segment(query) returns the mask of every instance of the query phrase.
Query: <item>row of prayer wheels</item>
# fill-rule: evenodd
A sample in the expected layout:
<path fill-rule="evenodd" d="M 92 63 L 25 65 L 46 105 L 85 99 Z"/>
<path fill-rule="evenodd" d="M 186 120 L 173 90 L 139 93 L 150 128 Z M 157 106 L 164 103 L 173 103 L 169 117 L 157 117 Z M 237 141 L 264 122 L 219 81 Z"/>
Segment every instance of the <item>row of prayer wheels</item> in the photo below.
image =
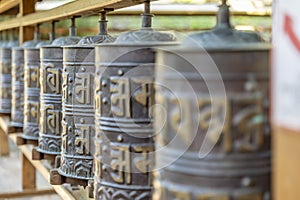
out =
<path fill-rule="evenodd" d="M 225 0 L 219 6 L 216 25 L 212 30 L 189 35 L 181 41 L 176 41 L 175 36 L 167 32 L 152 30 L 151 25 L 150 3 L 146 1 L 140 30 L 124 33 L 115 38 L 107 33 L 106 11 L 101 12 L 98 35 L 80 38 L 75 35 L 75 18 L 71 19 L 70 36 L 54 38 L 54 24 L 49 42 L 40 41 L 37 26 L 34 40 L 24 43 L 21 47 L 1 41 L 0 58 L 0 113 L 11 113 L 12 126 L 23 128 L 23 135 L 18 138 L 18 145 L 33 144 L 32 159 L 37 160 L 45 159 L 55 161 L 55 165 L 51 172 L 50 182 L 55 185 L 67 183 L 74 185 L 88 186 L 95 199 L 109 200 L 113 199 L 144 200 L 148 199 L 212 200 L 271 200 L 270 183 L 270 129 L 268 116 L 269 104 L 269 45 L 263 42 L 260 36 L 254 32 L 237 31 L 230 25 L 229 8 Z"/>

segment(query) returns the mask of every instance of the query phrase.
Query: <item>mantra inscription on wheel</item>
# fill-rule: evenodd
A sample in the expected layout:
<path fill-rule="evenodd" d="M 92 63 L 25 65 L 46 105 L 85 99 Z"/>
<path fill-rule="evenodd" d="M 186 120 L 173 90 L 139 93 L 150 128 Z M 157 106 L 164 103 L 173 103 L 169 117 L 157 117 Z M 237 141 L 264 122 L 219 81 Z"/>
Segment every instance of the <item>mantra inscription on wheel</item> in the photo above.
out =
<path fill-rule="evenodd" d="M 10 114 L 11 112 L 11 92 L 12 83 L 11 85 L 12 80 L 12 76 L 11 72 L 12 68 L 11 63 L 12 48 L 18 46 L 18 41 L 14 40 L 15 34 L 14 36 L 14 32 L 12 32 L 11 38 L 8 42 L 8 36 L 6 32 L 5 37 L 5 39 L 2 43 L 0 47 L 0 114 Z"/>
<path fill-rule="evenodd" d="M 87 181 L 92 181 L 94 176 L 93 169 L 94 137 L 95 139 L 94 118 L 94 91 L 95 57 L 94 45 L 100 43 L 106 43 L 113 42 L 114 38 L 107 33 L 107 23 L 105 11 L 102 11 L 99 23 L 99 34 L 94 36 L 87 36 L 82 38 L 77 45 L 63 46 L 63 68 L 62 77 L 63 81 L 62 86 L 62 109 L 63 113 L 62 122 L 62 148 L 60 162 L 60 166 L 51 172 L 52 174 L 56 173 L 61 181 L 57 182 L 53 179 L 51 179 L 51 184 L 61 184 L 65 182 L 75 184 L 86 186 L 91 183 Z"/>
<path fill-rule="evenodd" d="M 33 47 L 40 43 L 47 43 L 45 42 L 41 42 L 38 38 L 38 31 L 37 33 L 36 31 L 34 40 L 25 42 L 21 47 L 16 47 L 12 49 L 12 98 L 11 119 L 11 125 L 15 127 L 23 127 L 24 119 L 24 48 L 31 47 Z"/>
<path fill-rule="evenodd" d="M 75 36 L 75 18 L 71 18 L 72 22 L 70 28 L 70 36 L 56 38 L 50 45 L 45 45 L 40 47 L 40 56 L 41 64 L 40 75 L 39 79 L 41 84 L 40 99 L 40 114 L 39 133 L 38 146 L 32 150 L 32 158 L 35 160 L 40 160 L 45 159 L 50 160 L 54 160 L 57 155 L 60 155 L 61 151 L 61 135 L 62 127 L 61 123 L 62 117 L 62 79 L 63 57 L 63 50 L 62 46 L 66 45 L 77 44 L 80 39 L 80 37 Z"/>
<path fill-rule="evenodd" d="M 95 128 L 96 132 L 95 151 L 95 199 L 112 199 L 151 199 L 152 181 L 152 171 L 154 163 L 153 153 L 154 149 L 152 118 L 151 108 L 154 103 L 154 90 L 153 86 L 154 76 L 154 62 L 155 54 L 152 47 L 163 45 L 167 45 L 176 38 L 171 34 L 158 32 L 151 29 L 151 15 L 149 12 L 149 2 L 146 2 L 143 17 L 143 28 L 140 30 L 121 34 L 114 43 L 97 45 L 95 48 L 96 61 L 95 94 Z"/>
<path fill-rule="evenodd" d="M 271 200 L 270 183 L 270 128 L 268 116 L 269 104 L 269 54 L 270 46 L 261 42 L 258 35 L 254 33 L 236 31 L 229 26 L 229 7 L 222 2 L 219 13 L 217 27 L 211 31 L 190 35 L 179 47 L 162 50 L 158 50 L 156 78 L 158 85 L 156 92 L 156 103 L 163 106 L 166 110 L 166 124 L 159 112 L 155 112 L 156 144 L 156 166 L 159 170 L 155 174 L 153 199 L 158 200 L 184 199 L 191 200 L 206 199 L 239 200 L 243 199 L 260 200 Z M 219 84 L 224 85 L 224 91 L 216 86 Z M 171 70 L 164 67 L 169 66 Z"/>

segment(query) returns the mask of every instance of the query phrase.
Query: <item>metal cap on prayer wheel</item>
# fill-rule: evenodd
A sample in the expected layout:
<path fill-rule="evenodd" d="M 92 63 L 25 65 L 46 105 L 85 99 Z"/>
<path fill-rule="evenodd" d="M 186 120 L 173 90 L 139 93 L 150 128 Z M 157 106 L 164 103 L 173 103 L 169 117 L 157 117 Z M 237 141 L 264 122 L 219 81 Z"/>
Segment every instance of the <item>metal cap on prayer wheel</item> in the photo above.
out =
<path fill-rule="evenodd" d="M 24 115 L 24 48 L 37 46 L 36 45 L 42 41 L 40 40 L 39 39 L 39 25 L 37 25 L 36 28 L 34 35 L 34 39 L 33 40 L 24 42 L 22 46 L 20 47 L 16 47 L 12 49 L 12 98 L 11 119 L 11 126 L 18 127 L 23 127 Z"/>
<path fill-rule="evenodd" d="M 67 45 L 76 44 L 80 39 L 80 37 L 75 36 L 76 29 L 75 24 L 75 16 L 71 20 L 70 32 L 69 30 L 70 35 L 66 37 L 62 37 L 56 38 L 50 45 L 40 46 L 40 61 L 41 63 L 39 79 L 41 84 L 40 89 L 40 105 L 39 128 L 39 137 L 38 146 L 33 150 L 32 155 L 32 159 L 36 160 L 47 159 L 54 160 L 57 155 L 60 155 L 61 149 L 61 137 L 62 127 L 61 123 L 62 117 L 62 79 L 63 57 L 63 50 L 62 46 Z"/>
<path fill-rule="evenodd" d="M 106 13 L 104 10 L 101 14 L 101 19 L 99 22 L 99 34 L 95 36 L 88 36 L 81 39 L 77 45 L 63 46 L 63 70 L 62 77 L 63 81 L 62 104 L 63 115 L 62 122 L 62 147 L 60 164 L 59 168 L 51 171 L 51 174 L 55 174 L 55 178 L 51 178 L 51 184 L 60 184 L 64 182 L 86 186 L 88 185 L 88 180 L 92 180 L 94 176 L 93 171 L 93 158 L 95 133 L 94 126 L 94 92 L 93 94 L 94 83 L 95 65 L 94 61 L 95 59 L 94 44 L 114 42 L 115 38 L 111 36 L 107 33 L 107 26 Z"/>
<path fill-rule="evenodd" d="M 114 43 L 97 45 L 95 48 L 95 62 L 96 66 L 95 89 L 95 120 L 96 138 L 95 143 L 96 147 L 95 152 L 95 199 L 151 199 L 152 178 L 151 173 L 153 165 L 153 152 L 154 148 L 151 109 L 154 98 L 153 84 L 154 74 L 154 64 L 155 54 L 152 47 L 168 45 L 175 40 L 174 35 L 164 32 L 154 31 L 151 26 L 150 4 L 148 0 L 145 4 L 145 11 L 143 15 L 142 26 L 140 30 L 129 32 L 119 35 Z"/>
<path fill-rule="evenodd" d="M 180 46 L 163 50 L 158 50 L 156 78 L 157 84 L 155 102 L 164 107 L 166 114 L 164 115 L 155 108 L 156 150 L 156 157 L 155 168 L 159 170 L 155 173 L 154 184 L 155 191 L 152 198 L 156 200 L 178 199 L 180 198 L 193 200 L 200 199 L 225 199 L 238 200 L 242 199 L 261 200 L 271 200 L 270 183 L 270 131 L 268 115 L 269 63 L 269 45 L 261 42 L 260 37 L 255 33 L 243 32 L 232 29 L 229 23 L 229 9 L 224 0 L 218 14 L 218 24 L 213 30 L 191 35 Z"/>
<path fill-rule="evenodd" d="M 4 42 L 0 49 L 0 113 L 3 114 L 10 114 L 11 112 L 11 83 L 12 79 L 11 74 L 11 52 L 12 48 L 18 45 L 18 41 L 14 39 L 14 31 L 12 31 L 12 33 L 10 41 L 6 42 Z M 7 40 L 7 36 L 6 34 L 6 38 Z"/>

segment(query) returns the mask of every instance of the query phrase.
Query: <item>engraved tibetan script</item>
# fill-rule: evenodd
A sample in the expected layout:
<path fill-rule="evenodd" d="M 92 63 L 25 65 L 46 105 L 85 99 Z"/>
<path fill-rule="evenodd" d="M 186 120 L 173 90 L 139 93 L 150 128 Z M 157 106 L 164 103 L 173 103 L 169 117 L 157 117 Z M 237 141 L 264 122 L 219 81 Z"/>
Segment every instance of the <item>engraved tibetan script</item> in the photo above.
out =
<path fill-rule="evenodd" d="M 153 105 L 154 101 L 154 90 L 153 81 L 151 78 L 145 77 L 133 78 L 112 76 L 110 78 L 111 86 L 110 84 L 111 100 L 111 110 L 114 115 L 120 117 L 125 117 L 129 118 L 132 117 L 131 108 L 132 110 L 132 104 L 131 97 L 137 102 L 143 106 L 147 110 Z M 135 91 L 131 95 L 131 80 L 133 84 L 137 84 L 138 86 Z"/>
<path fill-rule="evenodd" d="M 101 99 L 102 94 L 101 87 L 101 79 L 97 81 L 95 81 L 95 92 L 94 96 L 95 100 L 95 113 L 99 115 L 101 115 L 101 103 L 102 97 Z"/>
<path fill-rule="evenodd" d="M 61 73 L 59 69 L 49 68 L 48 67 L 46 71 L 47 75 L 47 79 L 46 77 L 47 84 L 50 89 L 51 92 L 56 94 L 60 94 L 61 90 L 60 92 L 60 85 L 61 87 L 60 80 L 60 73 Z M 44 91 L 46 91 L 45 89 Z"/>
<path fill-rule="evenodd" d="M 133 145 L 133 148 L 134 152 L 139 153 L 135 155 L 141 154 L 140 155 L 142 156 L 137 156 L 134 158 L 134 162 L 135 166 L 140 172 L 144 173 L 151 172 L 153 168 L 154 164 L 154 146 L 138 146 Z"/>
<path fill-rule="evenodd" d="M 54 105 L 45 105 L 46 113 L 47 125 L 50 131 L 55 134 L 60 134 L 60 116 L 61 112 L 59 110 L 55 110 L 54 107 Z"/>
<path fill-rule="evenodd" d="M 29 104 L 29 108 L 30 118 L 32 121 L 35 117 L 35 119 L 39 119 L 39 102 L 30 102 Z"/>
<path fill-rule="evenodd" d="M 67 101 L 67 96 L 68 98 L 67 94 L 68 90 L 67 92 L 68 88 L 68 74 L 64 73 L 62 75 L 63 79 L 62 88 L 62 101 L 65 102 Z"/>
<path fill-rule="evenodd" d="M 79 103 L 84 104 L 90 104 L 91 102 L 91 87 L 92 89 L 91 82 L 91 75 L 87 73 L 77 73 L 76 75 L 74 87 L 75 93 L 75 98 Z"/>
<path fill-rule="evenodd" d="M 115 182 L 123 184 L 125 182 L 126 184 L 130 184 L 131 182 L 131 168 L 129 146 L 124 146 L 111 146 L 111 167 L 114 172 L 117 172 L 115 173 L 111 173 L 111 176 L 112 178 Z"/>
<path fill-rule="evenodd" d="M 130 109 L 131 111 L 130 102 L 130 85 L 129 78 L 123 77 L 111 77 L 111 86 L 110 90 L 112 94 L 111 95 L 111 104 L 112 102 L 111 110 L 114 115 L 121 117 L 131 117 L 131 114 Z"/>
<path fill-rule="evenodd" d="M 85 154 L 90 154 L 90 135 L 90 126 L 85 125 L 81 125 L 77 124 L 75 126 L 75 141 L 76 151 L 77 153 L 82 155 Z"/>
<path fill-rule="evenodd" d="M 30 87 L 39 87 L 39 68 L 33 67 L 35 68 L 29 68 L 30 83 Z"/>

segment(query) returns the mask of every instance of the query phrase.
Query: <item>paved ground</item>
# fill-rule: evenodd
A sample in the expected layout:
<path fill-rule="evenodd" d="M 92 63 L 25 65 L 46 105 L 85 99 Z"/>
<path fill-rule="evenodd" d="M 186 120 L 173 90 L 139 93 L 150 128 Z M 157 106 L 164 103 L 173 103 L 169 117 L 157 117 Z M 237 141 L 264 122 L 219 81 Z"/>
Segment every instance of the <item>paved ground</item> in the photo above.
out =
<path fill-rule="evenodd" d="M 21 191 L 21 162 L 20 158 L 21 156 L 17 148 L 17 147 L 12 144 L 10 145 L 11 149 L 11 155 L 8 157 L 1 157 L 0 155 L 0 193 L 4 193 L 17 191 Z M 43 199 L 48 200 L 58 200 L 62 199 L 56 194 L 52 194 L 54 195 L 47 195 L 31 197 L 21 198 L 8 198 L 11 200 L 11 199 L 18 200 L 39 200 Z M 43 177 L 39 174 L 37 175 L 38 179 L 37 182 L 38 188 L 47 189 L 51 188 L 51 187 Z"/>

